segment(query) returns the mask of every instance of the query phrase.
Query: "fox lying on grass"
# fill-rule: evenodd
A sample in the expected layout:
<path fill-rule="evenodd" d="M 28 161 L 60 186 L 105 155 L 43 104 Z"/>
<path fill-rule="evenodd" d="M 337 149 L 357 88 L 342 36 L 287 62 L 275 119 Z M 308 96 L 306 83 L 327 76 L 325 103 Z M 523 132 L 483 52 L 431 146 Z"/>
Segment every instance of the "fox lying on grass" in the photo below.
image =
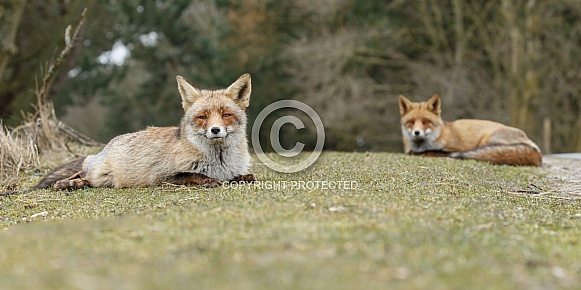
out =
<path fill-rule="evenodd" d="M 247 174 L 251 160 L 248 150 L 246 134 L 246 117 L 245 110 L 249 105 L 251 90 L 251 79 L 249 74 L 244 74 L 225 90 L 201 90 L 191 86 L 182 76 L 177 76 L 178 89 L 182 99 L 182 106 L 185 112 L 179 127 L 150 127 L 142 131 L 121 135 L 114 138 L 97 154 L 73 161 L 55 169 L 39 182 L 34 188 L 75 189 L 86 187 L 113 187 L 118 188 L 154 186 L 168 183 L 181 185 L 192 184 L 207 187 L 221 186 L 222 181 L 249 182 L 255 181 L 253 174 Z"/>
<path fill-rule="evenodd" d="M 441 119 L 441 101 L 439 95 L 435 94 L 426 102 L 414 102 L 400 94 L 399 101 L 404 148 L 406 153 L 414 155 L 435 156 L 447 156 L 460 159 L 471 159 L 498 164 L 533 166 L 540 166 L 542 161 L 542 155 L 538 146 L 532 141 L 527 136 L 522 130 L 491 121 L 481 120 L 462 119 L 451 122 L 446 122 Z"/>

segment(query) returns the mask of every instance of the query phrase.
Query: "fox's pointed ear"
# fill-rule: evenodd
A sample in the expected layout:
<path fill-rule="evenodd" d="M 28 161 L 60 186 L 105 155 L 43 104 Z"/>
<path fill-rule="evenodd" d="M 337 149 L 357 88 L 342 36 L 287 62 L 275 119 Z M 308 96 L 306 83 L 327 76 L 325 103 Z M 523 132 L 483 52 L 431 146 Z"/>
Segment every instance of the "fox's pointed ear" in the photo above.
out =
<path fill-rule="evenodd" d="M 176 78 L 178 85 L 178 89 L 182 99 L 182 106 L 185 112 L 196 100 L 198 100 L 202 98 L 201 92 L 185 80 L 186 79 L 179 75 Z"/>
<path fill-rule="evenodd" d="M 427 102 L 428 108 L 430 111 L 439 116 L 440 116 L 441 112 L 441 100 L 439 94 L 433 94 Z"/>
<path fill-rule="evenodd" d="M 403 116 L 409 112 L 412 108 L 413 103 L 410 99 L 403 95 L 400 95 L 399 98 L 399 104 L 400 112 L 401 116 Z"/>
<path fill-rule="evenodd" d="M 251 79 L 250 74 L 246 73 L 241 76 L 231 85 L 226 89 L 226 96 L 232 99 L 238 106 L 244 110 L 249 106 L 249 101 L 251 93 Z"/>

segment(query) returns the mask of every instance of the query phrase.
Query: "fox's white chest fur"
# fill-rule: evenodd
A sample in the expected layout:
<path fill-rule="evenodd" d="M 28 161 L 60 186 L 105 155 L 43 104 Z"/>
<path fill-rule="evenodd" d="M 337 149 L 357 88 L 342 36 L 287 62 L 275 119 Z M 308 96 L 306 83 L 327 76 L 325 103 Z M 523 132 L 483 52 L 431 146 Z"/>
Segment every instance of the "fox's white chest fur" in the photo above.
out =
<path fill-rule="evenodd" d="M 247 174 L 250 167 L 251 162 L 249 154 L 245 149 L 234 146 L 228 147 L 220 147 L 211 145 L 204 148 L 200 148 L 204 154 L 200 159 L 194 162 L 190 172 L 195 173 L 199 173 L 220 180 L 232 180 L 236 177 Z"/>

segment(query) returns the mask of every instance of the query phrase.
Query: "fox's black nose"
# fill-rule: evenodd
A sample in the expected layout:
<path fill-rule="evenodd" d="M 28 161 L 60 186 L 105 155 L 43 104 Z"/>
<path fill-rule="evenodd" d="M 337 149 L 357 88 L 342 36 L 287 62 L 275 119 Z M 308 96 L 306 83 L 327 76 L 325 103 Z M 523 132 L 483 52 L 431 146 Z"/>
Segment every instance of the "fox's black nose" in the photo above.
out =
<path fill-rule="evenodd" d="M 220 128 L 218 127 L 212 127 L 210 131 L 212 132 L 210 133 L 216 134 L 220 133 Z"/>
<path fill-rule="evenodd" d="M 416 136 L 419 136 L 421 132 L 419 130 L 415 130 L 414 133 Z"/>

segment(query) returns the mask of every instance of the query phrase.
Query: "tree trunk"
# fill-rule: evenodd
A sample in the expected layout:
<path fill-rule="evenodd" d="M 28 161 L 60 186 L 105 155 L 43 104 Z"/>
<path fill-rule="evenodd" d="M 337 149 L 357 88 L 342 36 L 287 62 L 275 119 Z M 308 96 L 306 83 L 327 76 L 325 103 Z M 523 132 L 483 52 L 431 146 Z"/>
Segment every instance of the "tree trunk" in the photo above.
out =
<path fill-rule="evenodd" d="M 15 39 L 18 29 L 26 1 L 27 0 L 4 0 L 6 1 L 0 4 L 0 82 L 3 78 L 3 74 L 6 68 L 6 66 L 9 60 L 18 50 L 15 44 Z"/>
<path fill-rule="evenodd" d="M 569 152 L 581 152 L 581 114 L 580 114 L 577 121 L 572 130 L 573 134 L 572 139 L 571 137 L 571 142 L 568 149 Z"/>

